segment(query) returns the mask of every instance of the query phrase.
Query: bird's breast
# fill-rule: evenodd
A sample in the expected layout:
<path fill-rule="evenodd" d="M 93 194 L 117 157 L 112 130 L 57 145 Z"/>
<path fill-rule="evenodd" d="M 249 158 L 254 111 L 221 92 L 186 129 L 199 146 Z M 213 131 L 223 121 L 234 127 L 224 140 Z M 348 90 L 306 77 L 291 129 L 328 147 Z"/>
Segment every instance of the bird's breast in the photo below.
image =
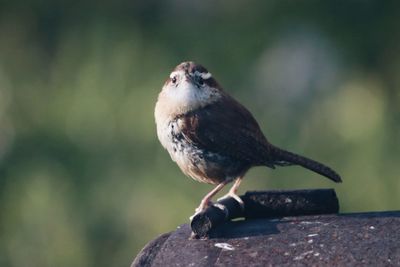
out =
<path fill-rule="evenodd" d="M 157 124 L 157 131 L 160 141 L 164 147 L 169 153 L 172 160 L 176 162 L 184 174 L 192 178 L 197 181 L 212 184 L 216 184 L 226 179 L 225 171 L 221 164 L 222 162 L 226 161 L 225 157 L 207 150 L 192 143 L 190 140 L 186 139 L 183 129 L 185 129 L 185 120 L 182 118 L 175 118 L 175 119 L 167 121 L 163 124 Z"/>

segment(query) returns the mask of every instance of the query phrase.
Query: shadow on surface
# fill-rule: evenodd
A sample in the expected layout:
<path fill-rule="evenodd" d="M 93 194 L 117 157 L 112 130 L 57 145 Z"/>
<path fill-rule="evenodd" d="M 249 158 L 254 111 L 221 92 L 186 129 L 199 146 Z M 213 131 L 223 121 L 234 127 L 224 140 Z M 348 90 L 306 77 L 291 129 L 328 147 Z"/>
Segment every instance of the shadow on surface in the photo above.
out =
<path fill-rule="evenodd" d="M 280 233 L 277 227 L 278 224 L 287 223 L 287 221 L 282 221 L 274 219 L 275 220 L 255 219 L 247 220 L 232 221 L 225 224 L 221 225 L 212 231 L 209 238 L 237 238 L 258 236 L 262 236 L 276 234 Z"/>

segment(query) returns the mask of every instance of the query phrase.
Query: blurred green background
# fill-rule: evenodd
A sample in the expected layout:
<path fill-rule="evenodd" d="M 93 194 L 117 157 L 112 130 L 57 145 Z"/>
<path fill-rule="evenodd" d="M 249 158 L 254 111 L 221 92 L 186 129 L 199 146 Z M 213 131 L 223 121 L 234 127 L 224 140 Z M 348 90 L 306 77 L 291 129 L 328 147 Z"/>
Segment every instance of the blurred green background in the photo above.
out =
<path fill-rule="evenodd" d="M 337 190 L 342 212 L 400 209 L 399 155 L 400 151 L 400 1 L 196 1 L 172 0 L 171 1 L 41 1 L 0 1 L 0 266 L 128 266 L 141 248 L 150 240 L 186 222 L 201 199 L 212 187 L 186 178 L 161 147 L 156 136 L 153 112 L 158 93 L 173 67 L 182 61 L 193 60 L 206 66 L 226 89 L 251 110 L 272 143 L 326 163 L 342 174 L 344 183 L 336 185 L 318 175 L 297 167 L 280 168 L 273 171 L 266 168 L 255 168 L 249 172 L 240 190 L 333 187 Z"/>

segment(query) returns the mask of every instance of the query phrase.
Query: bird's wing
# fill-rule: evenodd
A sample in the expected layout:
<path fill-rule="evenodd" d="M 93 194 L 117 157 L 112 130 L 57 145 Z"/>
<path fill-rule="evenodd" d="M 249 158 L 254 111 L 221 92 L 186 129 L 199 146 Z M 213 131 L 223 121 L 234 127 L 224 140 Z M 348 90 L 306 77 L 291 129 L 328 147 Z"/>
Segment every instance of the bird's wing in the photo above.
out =
<path fill-rule="evenodd" d="M 191 112 L 182 117 L 184 121 L 182 129 L 182 133 L 186 139 L 188 141 L 200 148 L 236 159 L 246 161 L 253 165 L 269 165 L 273 168 L 273 164 L 269 164 L 269 144 L 260 129 L 258 124 L 250 112 L 238 102 L 228 96 L 226 102 L 222 105 L 217 102 Z"/>

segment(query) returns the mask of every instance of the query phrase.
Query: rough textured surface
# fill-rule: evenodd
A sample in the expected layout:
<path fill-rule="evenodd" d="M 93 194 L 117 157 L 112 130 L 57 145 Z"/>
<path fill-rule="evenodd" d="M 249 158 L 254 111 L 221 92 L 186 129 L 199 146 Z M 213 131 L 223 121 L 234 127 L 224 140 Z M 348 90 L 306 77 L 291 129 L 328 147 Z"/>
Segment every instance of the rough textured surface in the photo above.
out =
<path fill-rule="evenodd" d="M 176 230 L 153 241 L 139 254 L 132 266 L 144 266 L 139 263 L 146 263 L 146 266 L 266 266 L 270 265 L 281 266 L 308 266 L 312 265 L 325 266 L 400 266 L 400 212 L 377 212 L 375 213 L 361 213 L 355 214 L 288 217 L 280 219 L 255 219 L 232 222 L 225 224 L 220 228 L 216 237 L 208 240 L 190 240 L 191 231 L 188 225 L 183 225 Z"/>
<path fill-rule="evenodd" d="M 258 191 L 252 191 L 246 192 L 242 199 L 245 204 L 245 212 L 244 216 L 247 218 L 276 218 L 288 216 L 312 215 L 339 213 L 339 202 L 334 189 L 308 189 L 306 190 L 280 190 Z"/>
<path fill-rule="evenodd" d="M 244 205 L 243 209 L 236 199 L 230 197 L 220 200 L 209 207 L 206 210 L 195 215 L 191 222 L 192 231 L 199 237 L 213 236 L 214 232 L 218 232 L 218 226 L 232 219 L 243 217 L 248 218 L 279 218 L 287 216 L 313 215 L 338 213 L 339 209 L 339 203 L 334 189 L 313 189 L 311 190 L 286 190 L 264 191 L 250 191 L 240 197 Z"/>

